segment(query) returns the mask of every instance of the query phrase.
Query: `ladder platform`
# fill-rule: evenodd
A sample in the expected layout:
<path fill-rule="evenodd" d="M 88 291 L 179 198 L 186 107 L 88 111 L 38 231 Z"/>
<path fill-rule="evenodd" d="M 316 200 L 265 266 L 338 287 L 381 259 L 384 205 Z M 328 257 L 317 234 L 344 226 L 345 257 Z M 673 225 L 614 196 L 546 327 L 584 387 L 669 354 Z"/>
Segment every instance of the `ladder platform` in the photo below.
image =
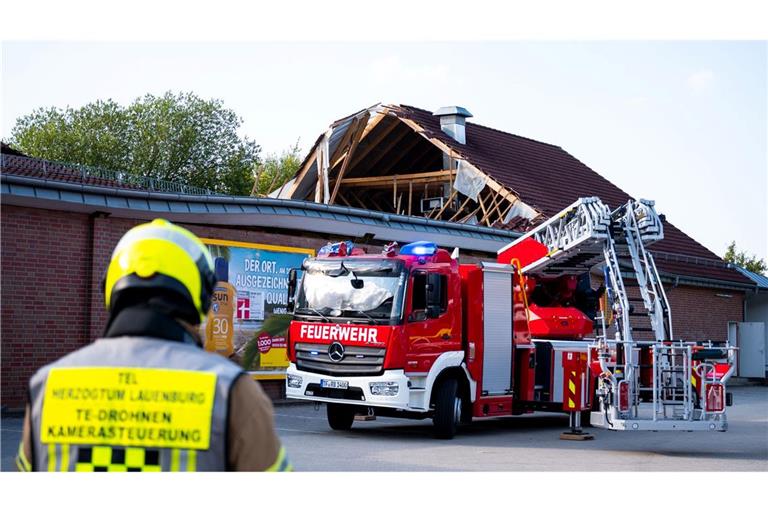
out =
<path fill-rule="evenodd" d="M 590 422 L 593 426 L 618 431 L 700 431 L 723 432 L 727 430 L 728 425 L 723 414 L 721 417 L 709 420 L 658 419 L 654 421 L 653 419 L 623 419 L 617 418 L 611 419 L 610 423 L 606 421 L 605 413 L 598 411 L 592 411 L 590 418 Z"/>

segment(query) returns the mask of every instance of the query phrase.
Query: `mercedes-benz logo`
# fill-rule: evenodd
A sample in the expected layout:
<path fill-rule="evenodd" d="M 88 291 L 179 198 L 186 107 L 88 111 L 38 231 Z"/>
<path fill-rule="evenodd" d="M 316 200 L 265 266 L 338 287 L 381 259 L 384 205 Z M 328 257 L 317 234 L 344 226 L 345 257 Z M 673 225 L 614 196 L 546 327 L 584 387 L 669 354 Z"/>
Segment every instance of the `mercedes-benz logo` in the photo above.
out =
<path fill-rule="evenodd" d="M 334 342 L 329 346 L 328 350 L 328 354 L 330 359 L 335 362 L 340 362 L 344 356 L 345 350 L 342 344 L 338 342 Z"/>

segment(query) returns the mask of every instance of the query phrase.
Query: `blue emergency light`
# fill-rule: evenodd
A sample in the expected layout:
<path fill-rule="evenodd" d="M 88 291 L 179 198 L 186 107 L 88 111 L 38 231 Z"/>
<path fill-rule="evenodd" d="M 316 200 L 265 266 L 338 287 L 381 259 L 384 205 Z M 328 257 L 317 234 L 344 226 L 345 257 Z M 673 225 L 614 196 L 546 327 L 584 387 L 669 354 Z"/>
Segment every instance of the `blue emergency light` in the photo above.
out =
<path fill-rule="evenodd" d="M 418 241 L 406 245 L 401 248 L 399 252 L 400 255 L 423 256 L 429 256 L 434 255 L 438 248 L 434 242 L 424 241 Z"/>
<path fill-rule="evenodd" d="M 318 251 L 318 256 L 343 256 L 350 255 L 354 247 L 353 241 L 342 241 L 344 242 L 330 243 L 323 247 Z"/>

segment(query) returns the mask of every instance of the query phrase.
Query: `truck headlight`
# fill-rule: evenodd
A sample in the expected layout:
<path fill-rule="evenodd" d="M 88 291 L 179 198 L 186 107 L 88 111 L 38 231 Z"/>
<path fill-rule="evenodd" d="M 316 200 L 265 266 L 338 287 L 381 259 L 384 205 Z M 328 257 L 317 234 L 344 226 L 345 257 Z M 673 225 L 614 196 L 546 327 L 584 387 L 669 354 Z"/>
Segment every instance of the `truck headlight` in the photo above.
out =
<path fill-rule="evenodd" d="M 399 388 L 399 384 L 390 380 L 385 382 L 374 382 L 370 383 L 370 390 L 372 395 L 394 396 L 398 394 Z"/>
<path fill-rule="evenodd" d="M 293 388 L 300 388 L 302 384 L 302 377 L 296 375 L 288 374 L 287 375 L 287 386 Z"/>

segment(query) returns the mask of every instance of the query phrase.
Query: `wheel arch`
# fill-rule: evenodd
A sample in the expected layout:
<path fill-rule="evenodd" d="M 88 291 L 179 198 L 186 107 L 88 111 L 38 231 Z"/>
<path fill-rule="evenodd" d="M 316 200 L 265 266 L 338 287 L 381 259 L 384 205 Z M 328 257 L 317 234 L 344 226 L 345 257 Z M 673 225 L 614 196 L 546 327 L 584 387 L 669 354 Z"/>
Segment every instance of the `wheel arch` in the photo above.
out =
<path fill-rule="evenodd" d="M 427 376 L 425 384 L 425 392 L 420 401 L 420 408 L 426 411 L 431 410 L 434 403 L 434 393 L 441 381 L 449 376 L 455 376 L 459 383 L 459 388 L 467 399 L 467 404 L 474 401 L 477 383 L 473 380 L 468 372 L 464 363 L 464 353 L 461 351 L 453 351 L 441 354 L 433 363 Z"/>
<path fill-rule="evenodd" d="M 458 392 L 468 403 L 472 402 L 470 383 L 463 366 L 455 366 L 451 367 L 448 367 L 440 371 L 433 382 L 430 392 L 429 405 L 430 410 L 434 407 L 435 395 L 436 391 L 445 380 L 452 378 L 458 382 Z"/>

